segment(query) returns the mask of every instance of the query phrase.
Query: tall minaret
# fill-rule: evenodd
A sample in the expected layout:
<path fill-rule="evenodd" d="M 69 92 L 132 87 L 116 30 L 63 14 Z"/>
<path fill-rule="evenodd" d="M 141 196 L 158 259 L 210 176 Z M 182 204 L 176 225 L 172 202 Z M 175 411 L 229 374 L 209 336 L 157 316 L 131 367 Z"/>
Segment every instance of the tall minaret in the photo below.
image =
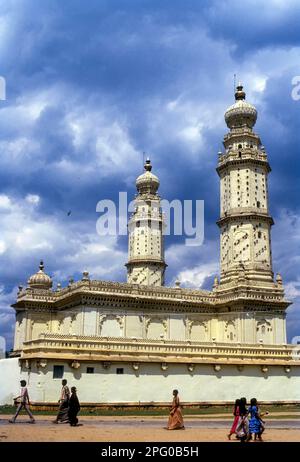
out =
<path fill-rule="evenodd" d="M 160 204 L 160 198 L 157 192 L 159 185 L 159 179 L 151 173 L 152 167 L 150 160 L 148 158 L 144 166 L 145 172 L 137 178 L 136 185 L 138 193 L 135 199 L 135 210 L 130 219 L 128 224 L 129 242 L 129 259 L 127 265 L 127 279 L 128 283 L 134 283 L 146 285 L 159 286 L 164 285 L 164 276 L 166 265 L 164 258 L 163 232 L 163 219 Z"/>
<path fill-rule="evenodd" d="M 245 278 L 253 284 L 273 286 L 273 280 L 270 231 L 273 220 L 269 213 L 267 175 L 271 171 L 268 161 L 267 155 L 258 135 L 252 130 L 257 118 L 257 112 L 254 106 L 245 101 L 245 93 L 240 82 L 236 89 L 235 98 L 236 102 L 225 112 L 225 120 L 230 131 L 224 138 L 225 153 L 219 153 L 217 172 L 220 177 L 220 218 L 218 222 L 220 233 L 221 286 L 235 284 L 237 279 Z"/>

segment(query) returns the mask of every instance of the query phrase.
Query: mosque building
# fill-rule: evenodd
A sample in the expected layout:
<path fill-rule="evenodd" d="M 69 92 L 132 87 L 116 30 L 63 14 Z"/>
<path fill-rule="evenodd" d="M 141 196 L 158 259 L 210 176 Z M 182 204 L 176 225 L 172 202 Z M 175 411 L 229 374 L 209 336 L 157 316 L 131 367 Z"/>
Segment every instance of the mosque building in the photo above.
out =
<path fill-rule="evenodd" d="M 220 179 L 220 216 L 217 223 L 220 230 L 220 277 L 216 277 L 211 291 L 182 288 L 178 281 L 173 288 L 164 285 L 166 267 L 163 230 L 165 225 L 158 193 L 159 179 L 152 172 L 151 160 L 147 159 L 144 173 L 136 179 L 137 192 L 134 211 L 128 223 L 128 246 L 127 283 L 91 280 L 88 272 L 83 272 L 82 279 L 63 288 L 59 285 L 54 289 L 42 261 L 37 273 L 29 277 L 27 288 L 20 288 L 14 305 L 16 320 L 13 357 L 18 365 L 20 377 L 26 379 L 30 388 L 31 400 L 35 403 L 57 403 L 61 378 L 67 378 L 69 385 L 76 385 L 82 403 L 105 404 L 156 404 L 169 402 L 172 389 L 178 388 L 185 404 L 202 403 L 222 403 L 235 400 L 239 396 L 256 396 L 260 402 L 300 402 L 300 359 L 293 345 L 287 344 L 286 331 L 286 310 L 291 303 L 284 296 L 283 280 L 279 274 L 274 276 L 272 265 L 271 232 L 273 221 L 269 211 L 268 175 L 271 171 L 267 153 L 259 137 L 253 130 L 257 117 L 257 109 L 246 101 L 243 87 L 239 84 L 236 89 L 234 104 L 226 110 L 225 119 L 229 131 L 224 138 L 224 150 L 218 154 L 217 172 Z"/>

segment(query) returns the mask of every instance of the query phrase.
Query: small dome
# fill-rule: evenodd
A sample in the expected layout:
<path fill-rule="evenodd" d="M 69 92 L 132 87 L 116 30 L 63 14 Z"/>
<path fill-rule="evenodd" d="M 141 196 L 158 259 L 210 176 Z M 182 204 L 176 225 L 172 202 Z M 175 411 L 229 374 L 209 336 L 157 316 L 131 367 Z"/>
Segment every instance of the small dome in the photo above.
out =
<path fill-rule="evenodd" d="M 245 101 L 245 93 L 243 90 L 243 86 L 239 83 L 236 89 L 235 98 L 237 102 L 228 108 L 225 114 L 225 121 L 227 125 L 230 129 L 247 125 L 250 129 L 255 125 L 257 118 L 257 111 L 255 107 L 249 103 Z"/>
<path fill-rule="evenodd" d="M 277 284 L 282 285 L 283 283 L 282 276 L 278 273 L 277 272 L 276 279 Z"/>
<path fill-rule="evenodd" d="M 31 276 L 28 281 L 28 284 L 30 288 L 41 289 L 50 289 L 52 286 L 52 281 L 50 277 L 44 272 L 44 266 L 43 261 L 41 261 L 39 267 L 40 268 L 38 272 Z"/>
<path fill-rule="evenodd" d="M 156 194 L 157 191 L 159 187 L 159 181 L 158 177 L 151 173 L 152 167 L 150 159 L 147 159 L 145 164 L 144 167 L 146 171 L 136 179 L 136 186 L 139 193 L 143 194 L 147 193 Z"/>

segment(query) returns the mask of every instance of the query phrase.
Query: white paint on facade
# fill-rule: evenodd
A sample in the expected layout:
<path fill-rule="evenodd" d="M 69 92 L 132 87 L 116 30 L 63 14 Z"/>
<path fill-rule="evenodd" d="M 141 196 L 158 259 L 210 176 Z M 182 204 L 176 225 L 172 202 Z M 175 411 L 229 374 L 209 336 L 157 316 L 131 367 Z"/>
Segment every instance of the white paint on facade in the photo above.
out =
<path fill-rule="evenodd" d="M 20 387 L 21 371 L 19 365 L 19 358 L 10 358 L 8 359 L 0 359 L 0 405 L 12 404 L 14 397 L 18 396 L 19 391 Z"/>
<path fill-rule="evenodd" d="M 32 400 L 38 402 L 57 402 L 62 377 L 53 378 L 54 366 L 64 366 L 64 376 L 71 385 L 76 385 L 82 402 L 95 403 L 141 403 L 169 401 L 172 389 L 179 388 L 183 401 L 192 403 L 232 401 L 241 396 L 255 397 L 260 401 L 300 401 L 300 362 L 293 354 L 292 346 L 286 344 L 286 309 L 290 303 L 284 296 L 284 289 L 281 275 L 273 276 L 270 231 L 273 220 L 269 214 L 267 178 L 270 169 L 266 153 L 253 129 L 257 115 L 256 109 L 246 101 L 242 86 L 238 85 L 235 103 L 226 111 L 225 119 L 230 131 L 224 138 L 225 153 L 219 153 L 217 170 L 220 177 L 220 225 L 221 265 L 220 280 L 216 275 L 212 291 L 164 287 L 165 262 L 162 230 L 164 225 L 158 193 L 159 180 L 151 171 L 151 163 L 147 159 L 144 173 L 138 177 L 134 212 L 129 221 L 129 257 L 127 265 L 127 283 L 91 281 L 86 271 L 81 281 L 71 283 L 64 289 L 52 290 L 52 282 L 41 263 L 39 271 L 30 278 L 28 287 L 19 291 L 15 305 L 16 323 L 14 354 L 20 358 L 23 378 L 28 379 Z M 18 381 L 17 358 L 4 363 L 11 371 L 6 390 L 2 390 L 3 400 L 11 400 L 12 381 Z M 93 368 L 93 373 L 87 373 L 87 367 Z"/>
<path fill-rule="evenodd" d="M 45 371 L 31 370 L 30 374 L 23 372 L 22 377 L 28 381 L 30 393 L 35 402 L 57 402 L 61 386 L 61 379 L 53 379 L 53 364 L 62 364 L 65 368 L 64 378 L 68 379 L 68 384 L 77 387 L 81 402 L 86 403 L 154 403 L 169 403 L 171 392 L 175 388 L 180 390 L 181 400 L 188 403 L 203 402 L 226 402 L 235 401 L 236 397 L 246 396 L 249 400 L 253 397 L 258 397 L 260 401 L 288 401 L 293 402 L 300 401 L 300 390 L 298 385 L 300 378 L 300 367 L 290 373 L 285 372 L 284 366 L 270 367 L 267 373 L 262 372 L 261 367 L 251 366 L 241 366 L 240 371 L 236 365 L 222 366 L 221 371 L 215 371 L 213 365 L 196 365 L 191 373 L 184 364 L 171 364 L 164 372 L 159 364 L 144 363 L 140 365 L 138 371 L 134 371 L 130 364 L 122 362 L 111 364 L 106 370 L 100 363 L 90 363 L 83 365 L 75 371 L 64 363 L 59 361 L 49 364 Z M 94 374 L 86 374 L 86 367 L 94 367 Z M 123 374 L 117 374 L 118 369 L 123 369 Z"/>

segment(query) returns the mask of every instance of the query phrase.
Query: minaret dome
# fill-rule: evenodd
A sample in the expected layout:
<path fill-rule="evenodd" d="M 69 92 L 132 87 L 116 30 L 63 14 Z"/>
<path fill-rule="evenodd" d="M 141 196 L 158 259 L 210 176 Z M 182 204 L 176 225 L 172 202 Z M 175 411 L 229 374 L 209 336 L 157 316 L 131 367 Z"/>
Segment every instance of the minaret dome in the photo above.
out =
<path fill-rule="evenodd" d="M 157 191 L 159 187 L 159 181 L 158 177 L 154 175 L 151 171 L 152 170 L 152 166 L 151 162 L 149 158 L 147 158 L 147 159 L 144 166 L 145 172 L 136 179 L 136 185 L 137 189 L 140 194 L 156 194 Z"/>
<path fill-rule="evenodd" d="M 243 86 L 240 82 L 236 87 L 235 98 L 236 102 L 226 110 L 225 116 L 225 121 L 229 129 L 233 129 L 245 126 L 251 128 L 255 125 L 257 118 L 257 112 L 256 108 L 245 100 L 246 95 L 243 90 Z"/>

